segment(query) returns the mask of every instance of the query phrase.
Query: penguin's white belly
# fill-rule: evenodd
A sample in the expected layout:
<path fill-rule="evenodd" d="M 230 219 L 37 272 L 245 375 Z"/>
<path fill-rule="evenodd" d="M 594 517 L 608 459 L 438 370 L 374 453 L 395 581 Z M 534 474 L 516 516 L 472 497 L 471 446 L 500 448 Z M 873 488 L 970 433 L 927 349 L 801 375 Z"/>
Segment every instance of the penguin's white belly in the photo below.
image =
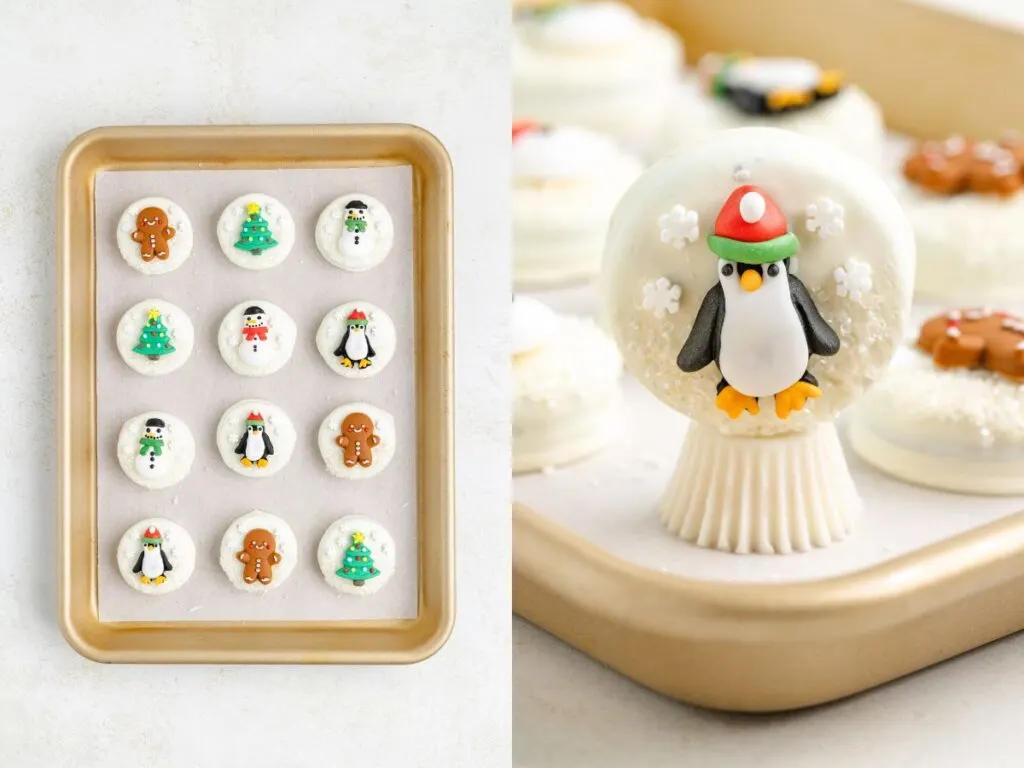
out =
<path fill-rule="evenodd" d="M 248 365 L 255 367 L 260 367 L 270 362 L 272 355 L 272 350 L 269 341 L 263 341 L 258 338 L 248 341 L 243 337 L 238 350 L 239 358 Z"/>
<path fill-rule="evenodd" d="M 347 256 L 357 256 L 368 255 L 374 250 L 376 243 L 376 235 L 369 226 L 365 232 L 352 232 L 346 229 L 342 233 L 339 244 L 339 248 L 342 253 Z"/>
<path fill-rule="evenodd" d="M 154 579 L 164 574 L 164 567 L 161 555 L 161 550 L 157 549 L 144 549 L 143 554 L 141 573 L 147 578 Z"/>
<path fill-rule="evenodd" d="M 135 467 L 137 472 L 141 475 L 151 477 L 157 477 L 163 475 L 167 468 L 167 460 L 165 456 L 161 455 L 156 455 L 153 449 L 147 449 L 146 454 L 137 454 L 135 460 Z"/>
<path fill-rule="evenodd" d="M 246 458 L 254 462 L 264 457 L 265 449 L 265 444 L 262 435 L 256 436 L 250 435 L 246 441 L 245 452 Z"/>
<path fill-rule="evenodd" d="M 350 360 L 357 361 L 365 359 L 368 353 L 368 345 L 365 333 L 350 333 L 345 348 L 346 355 Z"/>
<path fill-rule="evenodd" d="M 786 389 L 802 377 L 807 368 L 809 353 L 808 343 L 796 308 L 792 303 L 787 287 L 785 292 L 761 289 L 750 294 L 734 296 L 727 300 L 720 345 L 719 364 L 723 378 L 738 392 L 754 397 L 768 397 Z"/>

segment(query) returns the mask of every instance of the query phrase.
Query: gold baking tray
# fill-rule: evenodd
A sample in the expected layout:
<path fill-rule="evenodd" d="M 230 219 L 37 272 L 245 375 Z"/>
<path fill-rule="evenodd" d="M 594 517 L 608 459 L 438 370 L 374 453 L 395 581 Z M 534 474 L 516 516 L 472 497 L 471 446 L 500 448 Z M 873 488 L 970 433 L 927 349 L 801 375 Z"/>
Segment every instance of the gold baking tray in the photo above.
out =
<path fill-rule="evenodd" d="M 66 150 L 59 166 L 57 239 L 59 328 L 58 415 L 59 612 L 61 628 L 69 644 L 85 657 L 102 662 L 229 663 L 412 663 L 429 657 L 446 642 L 454 622 L 452 230 L 452 167 L 445 149 L 431 133 L 412 125 L 263 126 L 108 127 L 92 130 L 75 139 Z M 97 172 L 114 170 L 289 169 L 345 167 L 406 164 L 413 168 L 417 442 L 418 610 L 416 619 L 366 621 L 208 622 L 101 622 L 98 611 L 96 404 L 95 242 L 94 185 Z"/>

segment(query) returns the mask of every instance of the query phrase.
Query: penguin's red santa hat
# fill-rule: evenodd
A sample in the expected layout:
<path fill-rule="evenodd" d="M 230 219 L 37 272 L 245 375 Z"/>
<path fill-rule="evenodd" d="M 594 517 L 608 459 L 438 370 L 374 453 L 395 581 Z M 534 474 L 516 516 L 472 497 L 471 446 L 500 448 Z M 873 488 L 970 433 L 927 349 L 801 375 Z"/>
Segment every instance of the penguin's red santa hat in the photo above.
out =
<path fill-rule="evenodd" d="M 713 234 L 708 236 L 708 246 L 720 259 L 747 264 L 763 264 L 776 262 L 793 256 L 799 248 L 799 243 L 795 235 L 789 231 L 786 216 L 770 196 L 760 187 L 748 184 L 736 188 L 727 199 L 716 220 Z"/>
<path fill-rule="evenodd" d="M 158 528 L 149 525 L 143 534 L 143 542 L 147 544 L 162 544 L 162 535 Z"/>
<path fill-rule="evenodd" d="M 264 420 L 260 412 L 256 411 L 253 411 L 247 416 L 246 421 L 246 425 L 258 425 L 262 426 L 264 424 Z"/>

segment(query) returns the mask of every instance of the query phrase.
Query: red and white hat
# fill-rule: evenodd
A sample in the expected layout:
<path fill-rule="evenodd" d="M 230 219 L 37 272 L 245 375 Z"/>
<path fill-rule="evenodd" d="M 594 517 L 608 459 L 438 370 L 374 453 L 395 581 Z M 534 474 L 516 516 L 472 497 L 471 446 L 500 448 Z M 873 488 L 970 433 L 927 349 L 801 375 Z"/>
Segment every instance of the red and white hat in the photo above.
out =
<path fill-rule="evenodd" d="M 264 419 L 260 412 L 253 411 L 246 417 L 246 425 L 264 425 Z"/>
<path fill-rule="evenodd" d="M 162 535 L 158 528 L 154 526 L 149 526 L 143 534 L 142 538 L 144 544 L 162 544 Z"/>
<path fill-rule="evenodd" d="M 722 208 L 715 223 L 714 234 L 708 236 L 708 247 L 722 259 L 748 264 L 762 264 L 780 261 L 794 255 L 800 246 L 796 236 L 789 232 L 787 219 L 781 209 L 761 188 L 754 185 L 742 185 L 731 193 Z"/>

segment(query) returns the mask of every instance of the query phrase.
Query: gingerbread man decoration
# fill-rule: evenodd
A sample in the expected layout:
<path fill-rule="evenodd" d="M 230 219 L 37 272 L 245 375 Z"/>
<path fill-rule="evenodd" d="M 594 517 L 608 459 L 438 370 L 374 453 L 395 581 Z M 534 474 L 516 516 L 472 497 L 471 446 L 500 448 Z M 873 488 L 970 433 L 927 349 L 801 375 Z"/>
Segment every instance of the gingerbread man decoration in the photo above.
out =
<path fill-rule="evenodd" d="M 927 190 L 942 195 L 952 195 L 969 192 L 1007 197 L 1014 195 L 1024 184 L 1021 164 L 1024 160 L 1024 142 L 1014 139 L 1005 139 L 997 143 L 989 141 L 973 141 L 956 135 L 943 141 L 925 141 L 904 163 L 903 171 L 906 178 Z"/>
<path fill-rule="evenodd" d="M 1017 382 L 1024 382 L 1024 319 L 1005 312 L 986 309 L 955 310 L 931 318 L 922 325 L 917 345 L 923 351 L 931 355 L 935 365 L 941 368 L 967 368 L 988 370 Z"/>
<path fill-rule="evenodd" d="M 337 445 L 342 449 L 344 466 L 352 468 L 356 466 L 367 467 L 371 466 L 373 461 L 372 448 L 380 444 L 380 438 L 375 432 L 375 426 L 373 420 L 367 415 L 361 412 L 354 412 L 347 415 L 341 425 L 340 435 L 336 439 Z"/>
<path fill-rule="evenodd" d="M 136 217 L 136 229 L 131 236 L 132 240 L 140 245 L 141 257 L 144 262 L 149 262 L 155 259 L 162 260 L 168 259 L 170 254 L 169 241 L 176 235 L 176 230 L 168 225 L 167 214 L 161 209 L 157 207 L 148 207 L 141 210 Z"/>
<path fill-rule="evenodd" d="M 257 528 L 249 531 L 244 538 L 243 549 L 235 554 L 237 559 L 244 564 L 243 580 L 247 585 L 258 581 L 261 585 L 269 585 L 273 578 L 272 567 L 281 562 L 281 555 L 276 550 L 276 540 L 273 534 L 265 529 Z"/>

